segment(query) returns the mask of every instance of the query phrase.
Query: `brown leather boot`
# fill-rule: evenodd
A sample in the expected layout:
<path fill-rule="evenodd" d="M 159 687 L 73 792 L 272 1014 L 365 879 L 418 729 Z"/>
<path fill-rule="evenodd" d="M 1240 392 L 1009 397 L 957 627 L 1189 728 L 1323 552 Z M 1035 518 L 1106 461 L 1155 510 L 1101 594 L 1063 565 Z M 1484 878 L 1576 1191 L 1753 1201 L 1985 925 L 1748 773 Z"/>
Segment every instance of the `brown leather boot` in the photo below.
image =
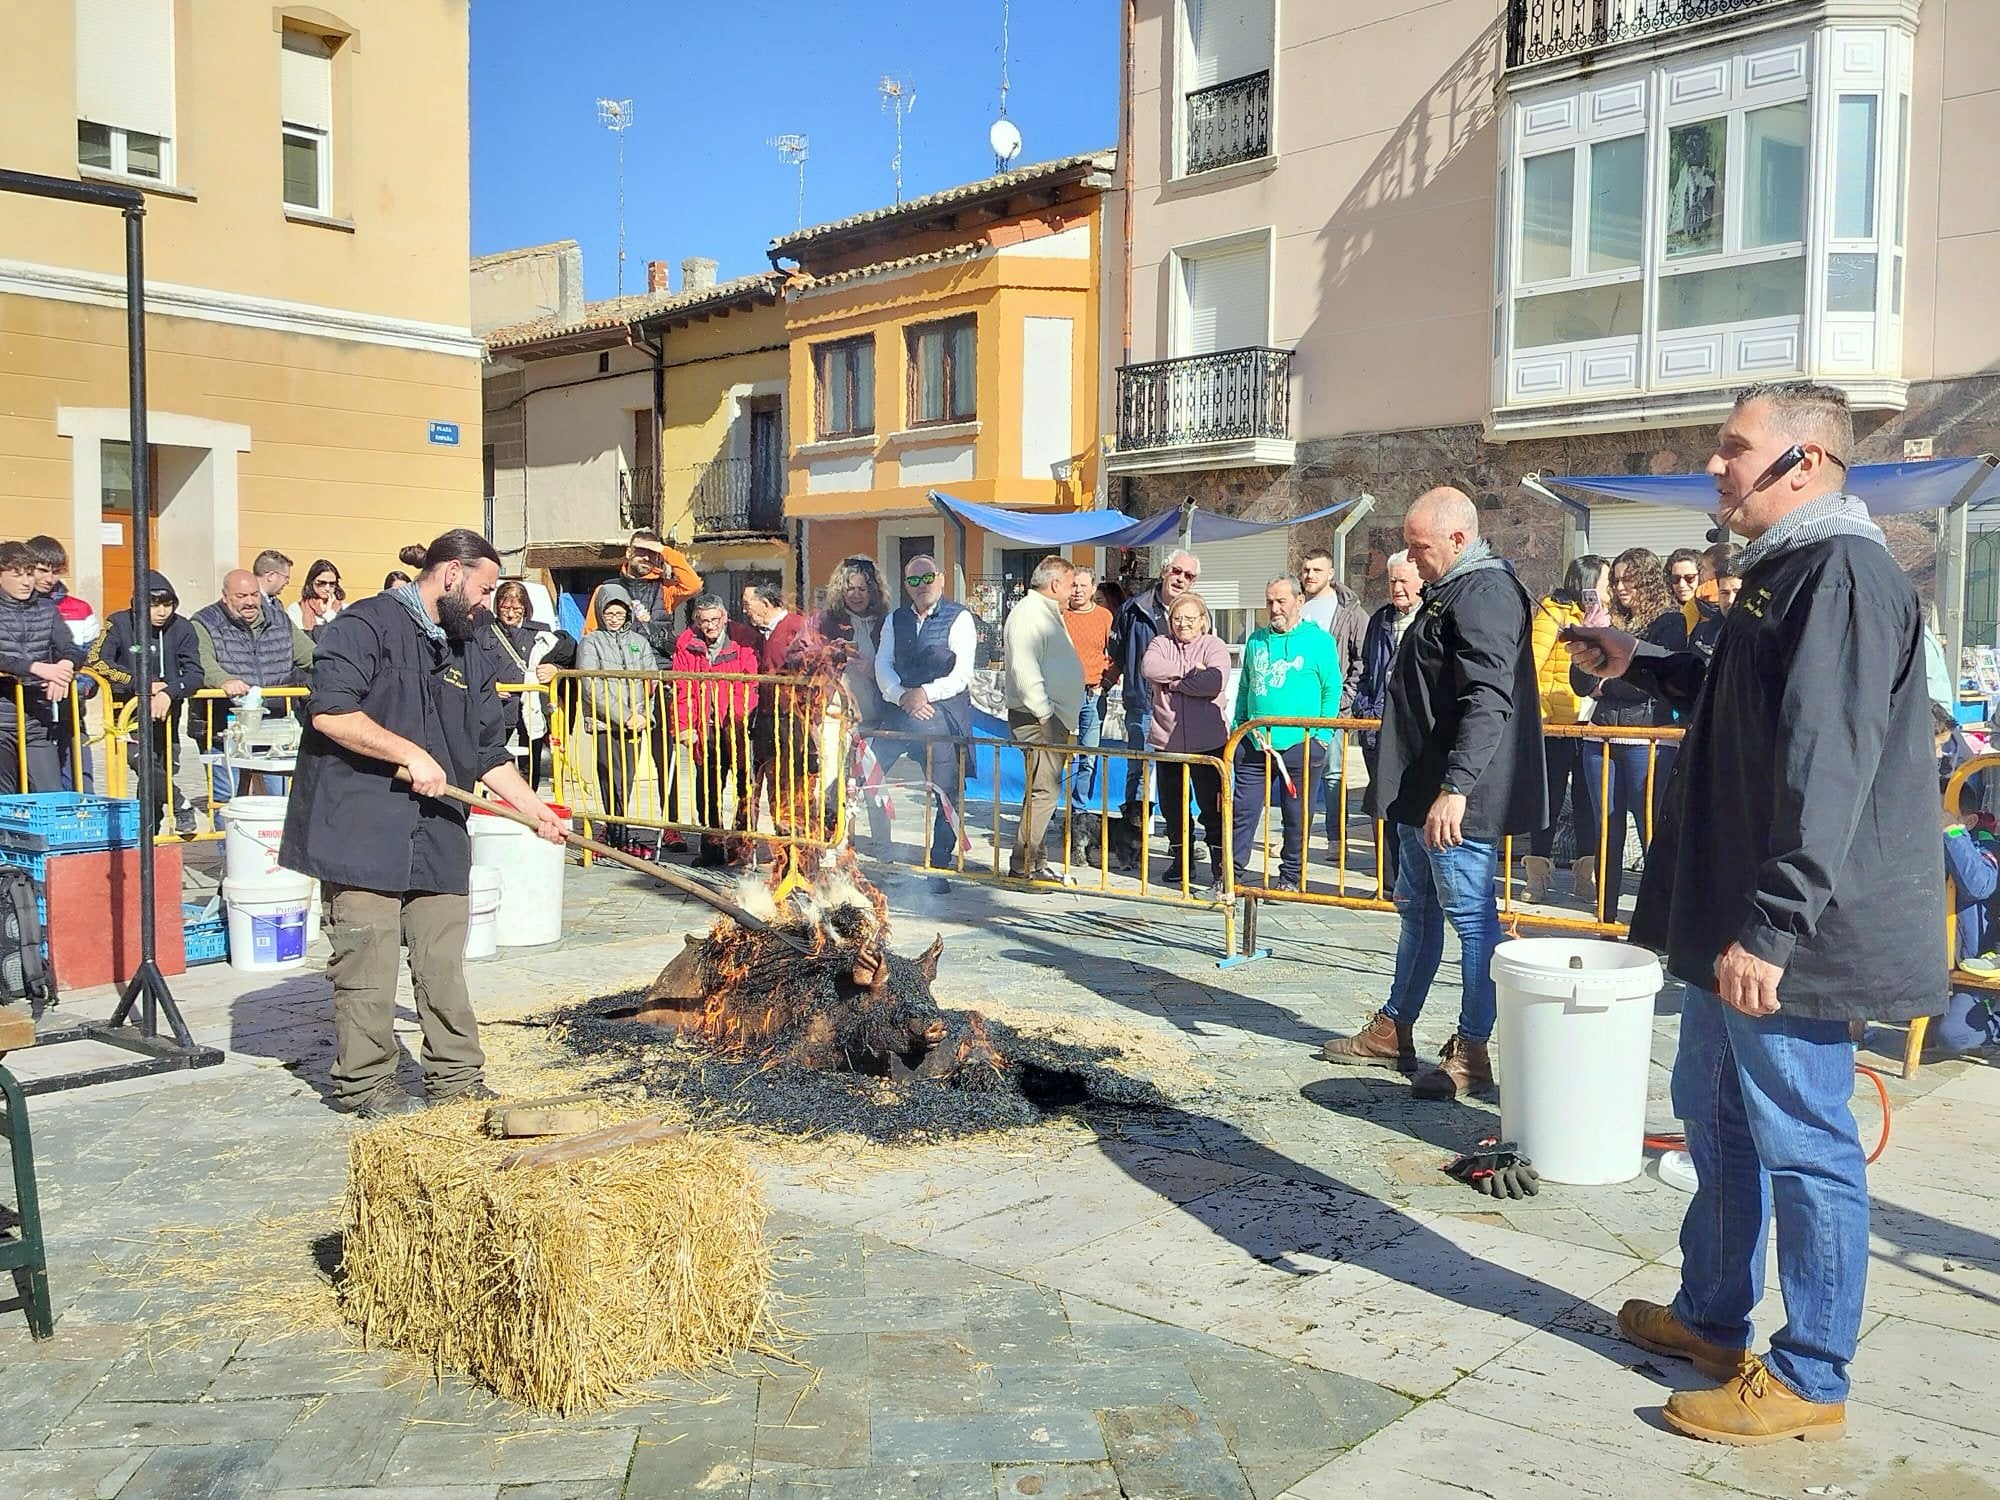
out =
<path fill-rule="evenodd" d="M 1318 1054 L 1324 1061 L 1390 1066 L 1404 1073 L 1414 1073 L 1418 1065 L 1411 1025 L 1396 1022 L 1382 1012 L 1377 1012 L 1360 1032 L 1352 1036 L 1331 1038 L 1323 1044 Z"/>
<path fill-rule="evenodd" d="M 1734 1379 L 1754 1357 L 1747 1349 L 1735 1349 L 1704 1341 L 1681 1324 L 1669 1306 L 1633 1298 L 1622 1305 L 1616 1321 L 1626 1340 L 1651 1352 L 1690 1361 L 1698 1371 L 1712 1379 L 1725 1382 Z"/>
<path fill-rule="evenodd" d="M 1735 1378 L 1712 1390 L 1676 1392 L 1666 1400 L 1662 1415 L 1668 1425 L 1681 1433 L 1703 1440 L 1741 1446 L 1763 1445 L 1797 1438 L 1812 1441 L 1837 1441 L 1845 1432 L 1845 1402 L 1816 1403 L 1799 1396 L 1770 1375 L 1760 1359 L 1752 1354 Z"/>
<path fill-rule="evenodd" d="M 1416 1097 L 1433 1100 L 1452 1100 L 1460 1094 L 1489 1091 L 1494 1085 L 1488 1043 L 1471 1039 L 1460 1034 L 1453 1037 L 1442 1050 L 1440 1063 L 1417 1077 L 1411 1085 Z"/>

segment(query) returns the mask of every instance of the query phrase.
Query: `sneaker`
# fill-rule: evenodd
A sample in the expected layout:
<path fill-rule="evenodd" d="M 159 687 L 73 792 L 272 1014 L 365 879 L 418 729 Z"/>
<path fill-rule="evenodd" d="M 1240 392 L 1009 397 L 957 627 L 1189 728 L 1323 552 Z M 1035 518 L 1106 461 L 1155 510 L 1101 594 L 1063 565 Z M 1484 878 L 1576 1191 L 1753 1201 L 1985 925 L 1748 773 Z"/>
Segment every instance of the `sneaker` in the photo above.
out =
<path fill-rule="evenodd" d="M 425 1100 L 406 1091 L 392 1080 L 385 1080 L 353 1106 L 351 1112 L 361 1119 L 368 1121 L 377 1121 L 420 1113 L 428 1107 Z"/>
<path fill-rule="evenodd" d="M 1618 1327 L 1627 1341 L 1655 1354 L 1689 1361 L 1699 1373 L 1718 1381 L 1732 1381 L 1753 1357 L 1748 1350 L 1733 1349 L 1701 1339 L 1683 1326 L 1668 1306 L 1633 1298 L 1624 1303 L 1617 1316 Z"/>
<path fill-rule="evenodd" d="M 1379 1010 L 1361 1031 L 1352 1036 L 1330 1038 L 1319 1050 L 1318 1056 L 1324 1061 L 1391 1066 L 1404 1073 L 1414 1073 L 1418 1065 L 1411 1025 L 1397 1022 Z"/>
<path fill-rule="evenodd" d="M 1439 1064 L 1416 1078 L 1411 1086 L 1415 1097 L 1431 1100 L 1447 1101 L 1464 1094 L 1489 1092 L 1494 1086 L 1488 1042 L 1467 1038 L 1461 1034 L 1453 1037 L 1442 1050 Z"/>
<path fill-rule="evenodd" d="M 688 847 L 685 838 L 679 832 L 668 830 L 663 833 L 660 843 L 660 847 L 663 851 L 673 853 L 685 853 Z"/>
<path fill-rule="evenodd" d="M 196 812 L 192 806 L 182 805 L 175 813 L 175 833 L 183 837 L 191 837 L 198 832 L 198 824 Z"/>
<path fill-rule="evenodd" d="M 444 1094 L 432 1094 L 430 1104 L 439 1105 L 466 1101 L 483 1102 L 496 1101 L 501 1097 L 481 1079 L 475 1079 L 472 1083 L 455 1091 Z"/>
<path fill-rule="evenodd" d="M 1743 1368 L 1724 1384 L 1709 1390 L 1675 1392 L 1665 1403 L 1662 1415 L 1667 1424 L 1680 1433 L 1703 1440 L 1739 1446 L 1757 1446 L 1797 1438 L 1809 1441 L 1835 1441 L 1845 1434 L 1845 1402 L 1812 1402 L 1796 1394 L 1771 1375 L 1759 1357 L 1746 1353 Z"/>

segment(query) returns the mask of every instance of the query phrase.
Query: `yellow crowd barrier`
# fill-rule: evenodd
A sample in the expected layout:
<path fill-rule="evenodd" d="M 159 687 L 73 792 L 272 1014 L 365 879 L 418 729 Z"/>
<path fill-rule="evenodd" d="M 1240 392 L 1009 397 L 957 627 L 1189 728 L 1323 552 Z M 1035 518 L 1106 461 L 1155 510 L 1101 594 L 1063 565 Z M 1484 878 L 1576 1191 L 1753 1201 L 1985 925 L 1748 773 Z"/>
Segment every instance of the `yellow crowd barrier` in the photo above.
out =
<path fill-rule="evenodd" d="M 160 837 L 165 841 L 197 842 L 221 839 L 225 834 L 218 821 L 219 810 L 233 796 L 254 794 L 261 786 L 289 779 L 296 748 L 267 756 L 235 755 L 230 744 L 231 723 L 238 705 L 220 689 L 202 689 L 173 706 L 164 720 L 154 720 L 136 697 L 124 700 L 107 717 L 106 785 L 109 796 L 137 797 L 137 736 L 143 727 L 156 734 L 156 778 L 165 795 L 159 800 L 171 817 Z M 310 694 L 305 686 L 261 688 L 261 697 L 268 706 L 261 722 L 273 728 L 265 743 L 281 738 L 277 724 L 295 713 L 297 701 Z M 181 829 L 175 808 L 191 813 L 192 831 Z"/>
<path fill-rule="evenodd" d="M 829 849 L 846 838 L 847 776 L 835 772 L 847 765 L 847 733 L 835 685 L 798 676 L 731 673 L 561 671 L 549 683 L 554 795 L 582 821 L 584 831 L 646 829 L 731 843 L 751 838 L 792 848 Z"/>
<path fill-rule="evenodd" d="M 87 728 L 90 700 L 83 696 L 84 672 L 80 672 L 51 700 L 42 681 L 12 681 L 12 713 L 0 727 L 0 741 L 11 735 L 11 745 L 0 746 L 0 754 L 11 773 L 12 788 L 18 791 L 62 791 L 59 766 L 52 780 L 44 764 L 39 775 L 31 751 L 46 748 L 53 754 L 60 743 L 67 743 L 73 783 L 81 790 L 91 745 L 103 741 L 105 731 L 93 735 Z M 92 676 L 88 680 L 102 697 L 102 684 Z"/>
<path fill-rule="evenodd" d="M 1960 901 L 1958 887 L 1946 868 L 1946 952 L 1951 967 L 1950 989 L 2000 993 L 2000 973 L 1988 973 L 1967 969 L 1958 960 L 1959 942 L 1957 912 Z M 1942 814 L 1960 816 L 1969 811 L 1963 807 L 1963 792 L 1972 778 L 1986 772 L 2000 773 L 2000 753 L 1988 753 L 1971 757 L 1954 769 L 1946 782 L 1942 796 Z M 1907 1034 L 1902 1076 L 1908 1078 L 1918 1070 L 1929 1017 L 1919 1017 L 1911 1023 Z"/>
<path fill-rule="evenodd" d="M 1379 819 L 1370 823 L 1368 870 L 1351 861 L 1348 804 L 1350 780 L 1344 746 L 1336 772 L 1333 867 L 1331 882 L 1317 889 L 1310 853 L 1313 823 L 1323 799 L 1320 775 L 1310 775 L 1310 784 L 1296 789 L 1306 804 L 1302 811 L 1301 881 L 1296 887 L 1276 883 L 1272 831 L 1263 809 L 1277 806 L 1280 777 L 1270 755 L 1265 757 L 1257 812 L 1239 809 L 1233 773 L 1225 777 L 1222 820 L 1232 841 L 1239 817 L 1255 816 L 1260 827 L 1252 859 L 1244 869 L 1231 869 L 1226 895 L 1246 899 L 1241 954 L 1255 952 L 1256 905 L 1269 901 L 1387 912 L 1395 910 L 1393 890 L 1385 877 L 1391 863 L 1386 825 Z M 1624 822 L 1620 819 L 1615 849 L 1611 835 L 1615 759 L 1610 747 L 1618 742 L 1638 742 L 1646 747 L 1647 764 L 1642 807 L 1643 844 L 1652 841 L 1660 746 L 1679 742 L 1681 728 L 1583 725 L 1545 725 L 1544 738 L 1584 740 L 1605 746 L 1596 777 L 1596 813 L 1590 825 L 1572 811 L 1572 829 L 1578 856 L 1595 855 L 1598 878 L 1594 902 L 1587 916 L 1515 900 L 1515 836 L 1503 839 L 1496 879 L 1499 911 L 1504 926 L 1623 936 L 1628 928 L 1605 903 L 1607 862 L 1624 859 Z M 1244 745 L 1267 743 L 1271 729 L 1327 730 L 1349 735 L 1379 730 L 1378 720 L 1351 718 L 1266 717 L 1252 720 L 1233 731 L 1221 755 L 1232 773 Z"/>

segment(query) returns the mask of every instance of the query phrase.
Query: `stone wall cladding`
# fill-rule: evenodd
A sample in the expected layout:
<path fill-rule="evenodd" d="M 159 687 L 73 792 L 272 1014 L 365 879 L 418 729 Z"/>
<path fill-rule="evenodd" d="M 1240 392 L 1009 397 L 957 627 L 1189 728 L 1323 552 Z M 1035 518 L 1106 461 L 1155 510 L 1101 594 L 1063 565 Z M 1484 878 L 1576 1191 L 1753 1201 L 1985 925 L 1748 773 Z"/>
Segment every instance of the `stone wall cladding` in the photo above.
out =
<path fill-rule="evenodd" d="M 1347 581 L 1373 603 L 1385 598 L 1385 557 L 1402 546 L 1401 520 L 1410 503 L 1428 489 L 1449 484 L 1470 493 L 1481 511 L 1482 532 L 1534 592 L 1556 584 L 1564 563 L 1564 510 L 1518 486 L 1524 474 L 1663 474 L 1698 470 L 1713 450 L 1716 425 L 1622 431 L 1500 443 L 1487 439 L 1477 424 L 1358 434 L 1302 443 L 1291 469 L 1264 468 L 1132 476 L 1112 482 L 1111 503 L 1135 516 L 1150 516 L 1192 498 L 1206 510 L 1266 520 L 1302 513 L 1365 492 L 1375 495 L 1376 507 L 1349 538 Z M 2000 374 L 1912 384 L 1904 413 L 1859 415 L 1857 462 L 1900 461 L 1905 438 L 1931 437 L 1937 458 L 2000 451 Z M 1893 552 L 1927 600 L 1933 593 L 1936 531 L 1933 512 L 1884 519 Z M 1298 528 L 1299 546 L 1330 542 L 1334 522 L 1321 520 Z"/>

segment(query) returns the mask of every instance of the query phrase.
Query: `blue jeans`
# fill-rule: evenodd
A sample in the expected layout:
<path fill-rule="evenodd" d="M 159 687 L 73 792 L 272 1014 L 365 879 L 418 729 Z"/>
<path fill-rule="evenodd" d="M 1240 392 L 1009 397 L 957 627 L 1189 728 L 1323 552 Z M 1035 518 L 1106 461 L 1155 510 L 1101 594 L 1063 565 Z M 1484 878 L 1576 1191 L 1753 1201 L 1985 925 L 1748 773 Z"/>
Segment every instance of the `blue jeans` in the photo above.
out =
<path fill-rule="evenodd" d="M 1331 741 L 1327 748 L 1320 803 L 1325 824 L 1325 837 L 1329 850 L 1337 850 L 1341 842 L 1345 812 L 1341 791 L 1345 760 L 1345 731 L 1331 731 Z"/>
<path fill-rule="evenodd" d="M 1686 987 L 1671 1093 L 1699 1182 L 1681 1229 L 1682 1285 L 1672 1311 L 1689 1332 L 1727 1348 L 1749 1348 L 1752 1338 L 1751 1311 L 1763 1293 L 1767 1225 L 1775 1209 L 1779 1274 L 1787 1322 L 1771 1336 L 1767 1367 L 1792 1392 L 1815 1403 L 1845 1401 L 1862 1312 L 1869 1250 L 1869 1206 L 1864 1157 L 1850 1105 L 1855 1058 L 1846 1022 L 1777 1015 L 1750 1019 L 1705 990 Z"/>
<path fill-rule="evenodd" d="M 1309 738 L 1282 751 L 1262 751 L 1248 737 L 1240 741 L 1232 771 L 1233 789 L 1232 859 L 1237 884 L 1259 885 L 1266 881 L 1264 862 L 1253 862 L 1254 848 L 1266 829 L 1265 808 L 1274 804 L 1280 808 L 1281 832 L 1277 886 L 1286 889 L 1301 889 L 1312 807 L 1324 763 L 1325 745 Z M 1289 773 L 1296 795 L 1287 794 L 1278 763 Z M 1176 810 L 1168 808 L 1169 820 L 1178 819 Z"/>
<path fill-rule="evenodd" d="M 1097 801 L 1101 762 L 1097 756 L 1078 755 L 1073 757 L 1066 779 L 1069 783 L 1069 801 L 1076 809 L 1094 809 Z M 1095 748 L 1101 744 L 1104 693 L 1102 689 L 1087 689 L 1082 699 L 1076 743 L 1082 747 Z"/>
<path fill-rule="evenodd" d="M 1598 874 L 1605 920 L 1617 921 L 1625 865 L 1624 852 L 1628 817 L 1644 848 L 1653 823 L 1648 814 L 1647 789 L 1648 746 L 1643 744 L 1610 745 L 1611 758 L 1609 832 L 1602 846 L 1606 850 Z M 1605 743 L 1594 740 L 1582 741 L 1579 756 L 1590 805 L 1587 816 L 1573 820 L 1577 856 L 1597 858 L 1600 848 L 1599 834 L 1605 818 L 1602 802 Z M 1668 752 L 1678 747 L 1662 745 L 1654 776 L 1656 797 L 1663 789 L 1672 762 Z"/>
<path fill-rule="evenodd" d="M 1396 841 L 1397 867 L 1394 897 L 1401 921 L 1391 992 L 1382 1012 L 1398 1023 L 1414 1023 L 1419 1017 L 1441 961 L 1447 918 L 1460 939 L 1463 988 L 1458 1033 L 1470 1040 L 1489 1040 L 1496 1022 L 1496 996 L 1490 973 L 1491 954 L 1500 939 L 1494 883 L 1499 851 L 1498 843 L 1468 839 L 1452 849 L 1427 849 L 1422 828 L 1390 822 L 1386 830 Z"/>

